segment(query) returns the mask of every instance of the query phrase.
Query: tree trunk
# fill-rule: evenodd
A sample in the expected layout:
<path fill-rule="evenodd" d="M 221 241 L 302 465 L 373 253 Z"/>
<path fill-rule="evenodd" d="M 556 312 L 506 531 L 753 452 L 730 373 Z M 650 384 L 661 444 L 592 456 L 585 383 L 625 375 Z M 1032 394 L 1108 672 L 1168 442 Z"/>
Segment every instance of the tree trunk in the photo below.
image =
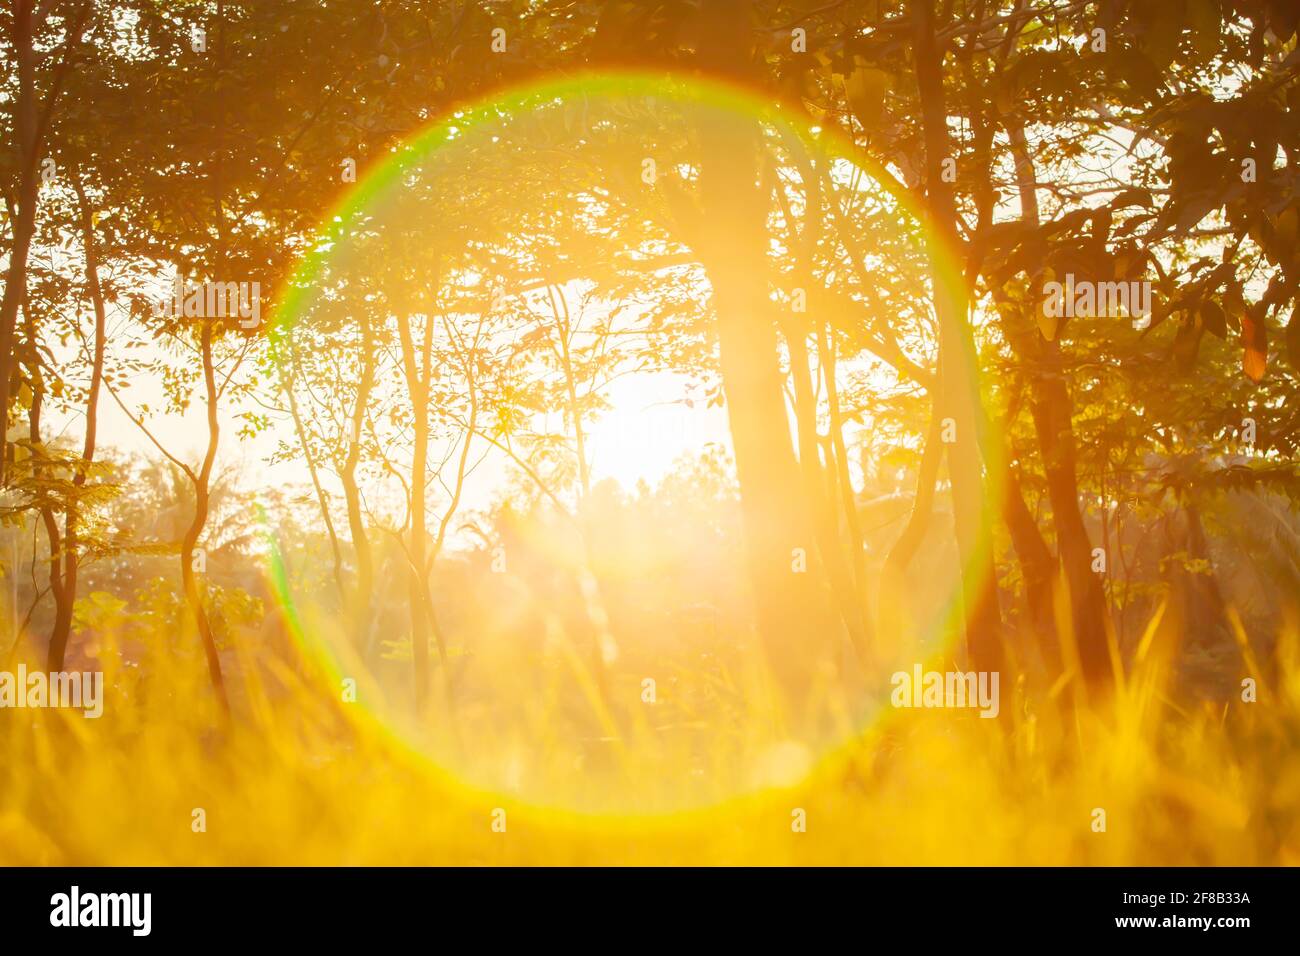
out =
<path fill-rule="evenodd" d="M 548 284 L 547 291 L 553 315 L 557 322 L 558 356 L 566 390 L 568 417 L 572 424 L 579 479 L 579 496 L 576 512 L 578 531 L 581 537 L 587 572 L 594 587 L 594 592 L 585 587 L 581 578 L 576 582 L 576 589 L 581 598 L 577 603 L 582 609 L 582 622 L 590 669 L 601 701 L 607 708 L 611 699 L 605 654 L 607 642 L 611 642 L 608 591 L 603 564 L 595 548 L 595 536 L 588 504 L 591 492 L 591 475 L 586 449 L 586 434 L 577 391 L 577 379 L 573 364 L 570 343 L 572 331 L 567 300 L 561 288 Z M 467 360 L 467 375 L 471 374 Z"/>
<path fill-rule="evenodd" d="M 418 392 L 411 396 L 416 402 L 415 441 L 412 464 L 410 520 L 410 540 L 408 551 L 410 577 L 408 584 L 410 605 L 416 704 L 417 710 L 422 713 L 428 697 L 429 664 L 428 649 L 430 624 L 425 593 L 426 583 L 424 579 L 425 570 L 426 510 L 425 481 L 428 447 L 427 401 L 423 401 Z"/>
<path fill-rule="evenodd" d="M 1078 489 L 1072 401 L 1058 339 L 1047 340 L 1037 331 L 1025 351 L 1032 350 L 1028 362 L 1032 417 L 1048 485 L 1048 492 L 1058 544 L 1058 557 L 1069 592 L 1073 637 L 1085 678 L 1093 682 L 1106 679 L 1111 672 L 1105 624 L 1105 598 L 1100 577 L 1091 570 L 1092 546 L 1082 517 Z M 1022 126 L 1015 121 L 1006 124 L 1016 171 L 1024 221 L 1037 227 L 1040 217 L 1036 191 L 1036 173 Z"/>
<path fill-rule="evenodd" d="M 180 558 L 182 583 L 186 600 L 202 641 L 211 683 L 219 705 L 224 715 L 229 716 L 230 708 L 221 663 L 212 628 L 205 606 L 206 587 L 197 576 L 193 565 L 197 543 L 206 525 L 210 506 L 210 480 L 219 442 L 218 398 L 213 357 L 213 327 L 210 319 L 204 321 L 200 338 L 200 347 L 207 402 L 208 445 L 200 470 L 190 476 L 195 495 L 193 518 L 182 539 Z"/>
<path fill-rule="evenodd" d="M 928 531 L 933 513 L 934 495 L 943 454 L 941 439 L 941 418 L 937 401 L 932 397 L 931 422 L 925 438 L 917 476 L 913 505 L 907 524 L 889 552 L 884 564 L 882 583 L 892 587 L 902 583 L 904 574 Z"/>
<path fill-rule="evenodd" d="M 834 450 L 827 451 L 830 467 L 824 468 L 821 460 L 816 423 L 817 409 L 808 362 L 807 324 L 791 317 L 782 324 L 790 360 L 795 410 L 799 466 L 803 479 L 805 496 L 815 520 L 821 569 L 825 573 L 841 619 L 854 649 L 863 663 L 868 652 L 862 593 L 853 579 L 839 530 L 834 492 L 837 487 Z M 850 537 L 860 547 L 860 539 L 853 536 L 851 527 Z"/>
<path fill-rule="evenodd" d="M 40 138 L 35 83 L 36 54 L 33 46 L 34 0 L 17 0 L 13 6 L 11 29 L 11 43 L 17 67 L 17 87 L 13 109 L 16 162 L 19 180 L 17 201 L 13 222 L 13 235 L 3 296 L 0 300 L 0 412 L 4 434 L 0 435 L 0 479 L 6 457 L 10 385 L 14 370 L 15 338 L 19 310 L 26 298 L 27 262 L 34 231 L 39 180 L 37 169 Z"/>
<path fill-rule="evenodd" d="M 47 536 L 49 548 L 48 565 L 48 576 L 51 594 L 55 603 L 55 623 L 64 618 L 71 619 L 71 607 L 70 598 L 65 589 L 62 574 L 63 546 L 55 509 L 50 500 L 45 498 L 44 492 L 37 492 L 40 496 L 38 508 Z M 35 484 L 39 485 L 45 478 L 48 459 L 44 451 L 41 429 L 41 418 L 44 389 L 33 372 L 32 385 L 32 397 L 28 412 L 32 473 Z M 61 653 L 57 668 L 54 662 L 54 653 L 52 645 L 47 652 L 47 663 L 51 671 L 62 670 Z"/>
<path fill-rule="evenodd" d="M 1027 605 L 1035 634 L 1046 637 L 1045 658 L 1051 666 L 1059 665 L 1059 656 L 1050 637 L 1056 633 L 1052 597 L 1055 584 L 1055 562 L 1034 518 L 1026 505 L 1018 476 L 1009 466 L 1006 471 L 1003 515 L 1022 571 Z"/>
<path fill-rule="evenodd" d="M 297 403 L 292 375 L 284 374 L 282 369 L 282 383 L 287 399 L 290 413 L 309 473 L 310 478 L 330 544 L 334 579 L 340 601 L 346 602 L 346 592 L 343 573 L 341 548 L 326 494 L 320 480 L 316 460 Z M 291 367 L 297 367 L 296 356 L 291 355 L 288 360 Z"/>
<path fill-rule="evenodd" d="M 344 491 L 350 534 L 357 567 L 349 612 L 356 647 L 360 652 L 364 650 L 370 599 L 374 581 L 373 554 L 365 524 L 360 492 L 355 478 L 361 452 L 361 438 L 368 402 L 374 379 L 375 348 L 369 316 L 362 315 L 361 374 L 351 418 L 351 431 L 346 458 L 339 472 Z"/>
<path fill-rule="evenodd" d="M 710 280 L 717 319 L 722 377 L 739 482 L 749 577 L 756 606 L 758 627 L 771 669 L 789 702 L 797 709 L 808 699 L 821 663 L 831 661 L 829 637 L 833 633 L 816 564 L 806 560 L 817 544 L 792 446 L 778 358 L 775 317 L 766 286 L 766 198 L 758 186 L 759 129 L 752 118 L 710 111 L 700 124 L 700 187 L 704 211 L 699 253 Z M 705 68 L 739 80 L 749 72 L 751 59 L 751 4 L 745 0 L 719 0 L 703 5 L 700 58 Z M 799 572 L 798 555 L 803 554 L 806 570 Z"/>
<path fill-rule="evenodd" d="M 960 557 L 967 647 L 973 665 L 980 670 L 997 670 L 1002 658 L 1001 625 L 992 552 L 991 512 L 982 474 L 980 432 L 983 416 L 975 343 L 966 315 L 967 294 L 960 276 L 943 267 L 934 249 L 930 253 L 936 312 L 939 321 L 940 383 L 938 399 L 945 418 L 951 418 L 956 438 L 947 448 L 958 549 Z M 941 175 L 942 160 L 949 155 L 950 144 L 942 84 L 942 57 L 935 44 L 934 10 L 929 0 L 914 0 L 910 7 L 915 31 L 915 61 L 923 118 L 925 145 L 926 192 L 933 227 L 950 247 L 957 245 L 957 212 L 951 188 Z"/>
<path fill-rule="evenodd" d="M 413 411 L 413 450 L 410 495 L 410 534 L 407 555 L 409 566 L 408 592 L 410 607 L 416 711 L 422 715 L 428 698 L 429 678 L 428 644 L 431 628 L 436 639 L 440 658 L 445 668 L 446 650 L 441 633 L 433 623 L 431 598 L 428 591 L 426 491 L 429 437 L 429 381 L 432 341 L 432 319 L 428 317 L 418 362 L 408 314 L 399 309 L 398 322 L 404 368 Z"/>
<path fill-rule="evenodd" d="M 88 481 L 88 466 L 93 463 L 96 454 L 98 406 L 102 384 L 106 339 L 106 307 L 100 282 L 98 253 L 91 211 L 79 179 L 74 174 L 73 183 L 78 199 L 88 295 L 95 315 L 95 326 L 92 354 L 91 378 L 86 401 L 82 461 L 73 478 L 74 487 L 78 493 Z M 62 669 L 71 630 L 72 614 L 77 594 L 79 573 L 78 528 L 80 509 L 78 501 L 70 497 L 65 515 L 63 588 L 67 596 L 67 612 L 56 617 L 49 648 L 49 669 L 54 672 Z"/>
<path fill-rule="evenodd" d="M 830 446 L 834 456 L 833 463 L 849 537 L 850 565 L 858 597 L 859 612 L 866 628 L 865 606 L 867 586 L 864 538 L 850 477 L 847 448 L 844 436 L 844 422 L 837 381 L 837 361 L 834 339 L 828 322 L 819 325 L 819 343 L 822 366 L 827 392 Z"/>

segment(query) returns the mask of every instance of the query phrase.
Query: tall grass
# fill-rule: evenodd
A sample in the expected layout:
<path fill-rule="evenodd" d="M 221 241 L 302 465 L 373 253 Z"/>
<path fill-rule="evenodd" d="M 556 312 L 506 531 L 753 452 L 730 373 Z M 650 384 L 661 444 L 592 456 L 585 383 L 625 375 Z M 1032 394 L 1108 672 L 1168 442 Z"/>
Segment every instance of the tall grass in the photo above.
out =
<path fill-rule="evenodd" d="M 0 865 L 405 864 L 1300 864 L 1300 645 L 1294 625 L 1286 628 L 1269 661 L 1259 662 L 1242 634 L 1241 670 L 1258 681 L 1258 700 L 1194 701 L 1174 689 L 1183 625 L 1161 610 L 1118 664 L 1121 681 L 1111 692 L 1087 694 L 1068 677 L 1049 686 L 1004 680 L 1001 720 L 983 720 L 970 711 L 880 709 L 821 754 L 787 740 L 779 721 L 760 711 L 761 694 L 739 674 L 683 675 L 651 719 L 613 715 L 596 740 L 611 756 L 604 762 L 555 738 L 566 725 L 545 702 L 513 712 L 513 727 L 492 707 L 428 718 L 444 735 L 399 734 L 375 706 L 341 700 L 338 669 L 309 654 L 251 655 L 245 639 L 231 650 L 240 689 L 234 720 L 224 724 L 210 700 L 199 659 L 174 652 L 175 635 L 158 634 L 143 663 L 122 664 L 110 634 L 100 635 L 99 654 L 110 690 L 101 720 L 59 710 L 0 711 Z M 515 774 L 500 788 L 484 787 L 479 760 L 498 759 L 500 741 L 514 741 Z M 706 690 L 730 703 L 691 711 Z M 806 833 L 791 827 L 798 809 L 806 814 Z M 460 750 L 444 746 L 454 723 Z M 582 811 L 598 789 L 600 811 Z M 1105 810 L 1105 832 L 1095 829 L 1097 809 Z M 304 629 L 328 626 L 306 614 Z"/>

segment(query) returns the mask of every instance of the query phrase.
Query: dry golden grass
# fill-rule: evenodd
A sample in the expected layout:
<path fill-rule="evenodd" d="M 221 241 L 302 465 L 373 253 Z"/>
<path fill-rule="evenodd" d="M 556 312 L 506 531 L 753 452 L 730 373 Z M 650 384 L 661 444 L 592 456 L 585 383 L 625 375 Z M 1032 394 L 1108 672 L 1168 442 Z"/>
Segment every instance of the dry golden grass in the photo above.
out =
<path fill-rule="evenodd" d="M 201 671 L 174 664 L 143 687 L 134 674 L 108 673 L 115 690 L 100 721 L 63 711 L 8 711 L 0 723 L 0 863 L 8 865 L 549 864 L 1300 864 L 1300 655 L 1292 628 L 1276 648 L 1276 666 L 1262 669 L 1247 647 L 1243 666 L 1259 676 L 1259 702 L 1188 705 L 1167 692 L 1178 636 L 1172 623 L 1156 618 L 1131 657 L 1123 685 L 1104 699 L 1077 700 L 1072 682 L 1057 683 L 1055 698 L 1004 688 L 1002 720 L 981 720 L 969 712 L 890 711 L 835 752 L 824 755 L 795 786 L 761 788 L 705 807 L 664 814 L 587 814 L 541 806 L 465 786 L 399 739 L 361 708 L 336 704 L 324 669 L 288 670 L 251 682 L 241 715 L 224 727 L 205 702 Z M 608 772 L 614 782 L 644 796 L 674 785 L 675 774 L 662 772 L 667 750 L 638 762 L 635 733 L 625 744 L 630 757 Z M 561 764 L 553 767 L 552 794 L 582 775 Z M 807 811 L 807 832 L 791 832 L 794 808 Z M 1092 832 L 1092 810 L 1106 809 L 1106 833 Z M 718 733 L 718 748 L 741 746 L 742 735 Z M 492 811 L 506 810 L 506 833 L 492 831 Z M 206 810 L 206 832 L 191 829 L 194 808 Z"/>

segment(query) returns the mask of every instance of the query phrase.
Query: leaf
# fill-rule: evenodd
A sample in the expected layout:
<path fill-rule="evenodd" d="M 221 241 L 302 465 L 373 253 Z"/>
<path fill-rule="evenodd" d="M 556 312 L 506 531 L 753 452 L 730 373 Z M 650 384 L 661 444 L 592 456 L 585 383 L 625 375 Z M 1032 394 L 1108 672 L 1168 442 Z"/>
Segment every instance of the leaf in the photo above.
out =
<path fill-rule="evenodd" d="M 855 117 L 866 130 L 873 130 L 877 127 L 884 112 L 884 100 L 889 84 L 889 74 L 885 71 L 874 67 L 859 65 L 845 80 L 845 87 L 849 105 Z"/>
<path fill-rule="evenodd" d="M 1231 327 L 1240 329 L 1241 325 L 1240 316 L 1249 310 L 1242 293 L 1241 284 L 1234 278 L 1226 283 L 1222 296 L 1222 303 L 1225 308 L 1226 317 Z"/>
<path fill-rule="evenodd" d="M 1286 328 L 1286 343 L 1288 358 L 1294 368 L 1300 371 L 1300 303 L 1293 310 Z"/>
<path fill-rule="evenodd" d="M 1253 382 L 1258 383 L 1263 379 L 1267 366 L 1267 335 L 1262 307 L 1257 305 L 1242 313 L 1242 336 L 1244 348 L 1242 367 L 1244 374 Z"/>
<path fill-rule="evenodd" d="M 1205 330 L 1203 322 L 1197 316 L 1189 316 L 1177 332 L 1173 344 L 1173 356 L 1180 371 L 1187 372 L 1194 366 Z"/>
<path fill-rule="evenodd" d="M 1222 308 L 1217 301 L 1207 298 L 1200 303 L 1200 316 L 1206 330 L 1212 334 L 1222 339 L 1226 338 L 1227 330 L 1226 316 Z"/>

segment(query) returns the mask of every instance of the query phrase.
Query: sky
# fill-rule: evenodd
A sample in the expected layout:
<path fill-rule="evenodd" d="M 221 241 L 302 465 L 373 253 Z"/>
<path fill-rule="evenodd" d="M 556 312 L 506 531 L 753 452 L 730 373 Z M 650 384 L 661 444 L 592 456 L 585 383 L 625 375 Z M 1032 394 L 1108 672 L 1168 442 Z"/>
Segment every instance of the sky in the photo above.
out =
<path fill-rule="evenodd" d="M 680 456 L 698 454 L 711 442 L 731 449 L 725 408 L 704 408 L 698 400 L 689 408 L 684 400 L 698 398 L 685 377 L 659 371 L 626 375 L 608 386 L 611 409 L 589 429 L 588 448 L 593 480 L 613 479 L 630 492 L 643 479 L 652 485 L 670 471 Z M 310 486 L 310 475 L 301 459 L 271 465 L 268 461 L 280 440 L 295 444 L 292 425 L 285 420 L 253 438 L 240 438 L 239 409 L 224 404 L 220 416 L 221 437 L 216 469 L 236 466 L 244 488 Z M 175 457 L 192 464 L 200 462 L 207 443 L 206 409 L 200 395 L 184 415 L 158 415 L 148 421 L 149 430 Z M 106 392 L 100 406 L 100 442 L 124 452 L 157 459 L 157 452 L 145 434 Z M 503 453 L 490 451 L 480 440 L 472 457 L 476 459 L 480 450 L 490 452 L 467 485 L 461 508 L 468 512 L 487 507 L 508 482 L 510 466 Z M 119 397 L 134 410 L 141 404 L 162 405 L 161 387 L 151 378 L 119 390 Z M 79 442 L 82 426 L 77 416 L 68 416 L 60 425 Z M 341 491 L 335 504 L 342 509 Z"/>

